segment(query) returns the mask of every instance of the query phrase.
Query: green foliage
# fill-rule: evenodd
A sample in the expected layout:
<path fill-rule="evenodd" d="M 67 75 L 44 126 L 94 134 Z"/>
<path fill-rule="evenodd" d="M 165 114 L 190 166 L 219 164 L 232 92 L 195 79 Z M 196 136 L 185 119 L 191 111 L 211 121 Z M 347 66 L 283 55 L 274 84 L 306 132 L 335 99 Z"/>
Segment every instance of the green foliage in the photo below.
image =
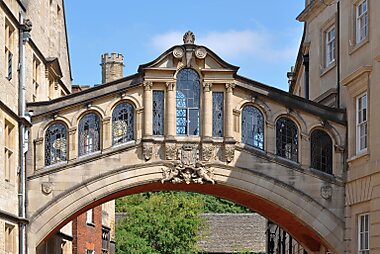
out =
<path fill-rule="evenodd" d="M 230 201 L 219 198 L 212 196 L 200 194 L 197 194 L 201 196 L 204 204 L 204 212 L 207 213 L 250 213 L 251 211 L 247 208 L 236 204 Z"/>
<path fill-rule="evenodd" d="M 196 244 L 199 237 L 198 233 L 202 228 L 203 224 L 199 215 L 203 212 L 203 203 L 200 197 L 196 196 L 190 196 L 185 193 L 167 192 L 159 193 L 147 193 L 134 195 L 122 198 L 116 201 L 117 212 L 126 212 L 126 217 L 117 225 L 116 244 L 116 254 L 145 253 L 150 254 L 197 253 L 197 248 Z"/>

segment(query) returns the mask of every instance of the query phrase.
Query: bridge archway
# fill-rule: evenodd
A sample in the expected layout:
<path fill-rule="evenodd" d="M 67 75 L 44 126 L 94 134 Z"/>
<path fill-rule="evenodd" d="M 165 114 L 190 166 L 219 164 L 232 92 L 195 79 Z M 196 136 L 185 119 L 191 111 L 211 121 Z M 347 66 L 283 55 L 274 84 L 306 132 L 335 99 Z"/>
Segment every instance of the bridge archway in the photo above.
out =
<path fill-rule="evenodd" d="M 214 166 L 216 184 L 183 184 L 161 183 L 163 164 L 149 165 L 148 163 L 137 166 L 119 168 L 89 179 L 81 185 L 77 185 L 66 191 L 42 207 L 30 218 L 29 235 L 29 240 L 30 253 L 34 253 L 35 248 L 44 240 L 69 221 L 89 208 L 118 197 L 142 192 L 168 190 L 178 190 L 204 193 L 224 198 L 245 206 L 259 213 L 282 227 L 287 231 L 304 246 L 311 251 L 318 252 L 323 245 L 333 253 L 343 253 L 343 222 L 327 209 L 312 198 L 284 183 L 259 173 L 253 169 L 249 170 L 226 166 Z"/>

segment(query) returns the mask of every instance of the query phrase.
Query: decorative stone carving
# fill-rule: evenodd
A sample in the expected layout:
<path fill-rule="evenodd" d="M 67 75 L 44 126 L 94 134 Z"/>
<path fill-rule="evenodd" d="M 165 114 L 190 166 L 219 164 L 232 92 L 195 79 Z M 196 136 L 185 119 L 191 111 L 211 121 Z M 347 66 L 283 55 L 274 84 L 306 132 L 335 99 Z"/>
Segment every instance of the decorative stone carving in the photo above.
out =
<path fill-rule="evenodd" d="M 213 184 L 215 183 L 213 171 L 210 167 L 199 161 L 199 152 L 196 146 L 184 144 L 179 152 L 179 160 L 177 160 L 173 163 L 169 164 L 167 168 L 162 168 L 163 174 L 161 181 L 163 183 L 168 181 L 174 183 L 180 183 L 185 182 L 186 184 L 195 183 L 203 184 L 205 181 Z"/>
<path fill-rule="evenodd" d="M 208 161 L 213 158 L 215 149 L 214 150 L 214 146 L 211 144 L 202 144 L 202 158 L 204 161 Z"/>
<path fill-rule="evenodd" d="M 333 190 L 332 189 L 331 185 L 323 185 L 320 190 L 320 193 L 323 199 L 327 200 L 331 199 Z"/>
<path fill-rule="evenodd" d="M 195 40 L 195 36 L 193 32 L 189 31 L 188 31 L 184 34 L 183 39 L 184 44 L 194 44 Z"/>
<path fill-rule="evenodd" d="M 52 184 L 48 182 L 45 182 L 41 184 L 41 189 L 43 194 L 44 193 L 45 195 L 49 195 L 52 191 Z"/>
<path fill-rule="evenodd" d="M 206 92 L 210 92 L 213 84 L 211 83 L 203 83 L 203 86 L 204 90 L 202 91 Z"/>
<path fill-rule="evenodd" d="M 228 93 L 232 93 L 234 88 L 235 88 L 236 84 L 232 83 L 226 83 L 226 86 L 225 86 L 227 90 Z"/>
<path fill-rule="evenodd" d="M 180 47 L 175 47 L 177 48 L 174 48 L 173 52 L 173 56 L 178 59 L 181 59 L 182 58 L 184 54 L 184 50 Z"/>
<path fill-rule="evenodd" d="M 165 146 L 165 156 L 167 160 L 173 160 L 177 159 L 177 151 L 176 144 L 172 144 L 166 143 Z"/>
<path fill-rule="evenodd" d="M 143 154 L 146 161 L 150 160 L 153 154 L 153 144 L 151 143 L 143 143 Z"/>
<path fill-rule="evenodd" d="M 153 84 L 153 82 L 149 81 L 145 81 L 143 84 L 145 92 L 146 91 L 151 91 Z"/>
<path fill-rule="evenodd" d="M 168 91 L 173 91 L 175 86 L 175 82 L 166 82 L 166 86 Z"/>
<path fill-rule="evenodd" d="M 225 161 L 226 159 L 227 163 L 229 163 L 234 159 L 235 145 L 233 144 L 225 144 L 225 155 L 224 153 L 225 157 Z"/>
<path fill-rule="evenodd" d="M 195 52 L 195 56 L 199 59 L 204 59 L 206 57 L 207 53 L 206 49 L 203 47 L 198 47 Z"/>

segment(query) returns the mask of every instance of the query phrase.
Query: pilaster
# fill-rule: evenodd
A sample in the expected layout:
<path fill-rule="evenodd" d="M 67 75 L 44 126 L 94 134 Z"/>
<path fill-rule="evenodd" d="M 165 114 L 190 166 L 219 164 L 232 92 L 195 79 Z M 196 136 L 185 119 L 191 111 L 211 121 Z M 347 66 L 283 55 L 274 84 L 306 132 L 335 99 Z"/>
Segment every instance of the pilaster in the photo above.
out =
<path fill-rule="evenodd" d="M 176 106 L 175 99 L 176 101 L 175 92 L 175 83 L 174 81 L 172 82 L 168 82 L 166 83 L 167 91 L 167 105 L 166 125 L 167 127 L 166 132 L 166 136 L 169 137 L 174 137 L 176 134 Z"/>
<path fill-rule="evenodd" d="M 202 135 L 204 140 L 213 138 L 212 137 L 212 116 L 213 118 L 212 111 L 212 93 L 211 89 L 212 87 L 212 83 L 203 83 L 203 127 L 202 129 L 203 135 Z"/>
<path fill-rule="evenodd" d="M 152 98 L 153 100 L 152 90 L 153 82 L 149 81 L 147 81 L 143 83 L 144 89 L 144 96 L 143 100 L 144 108 L 144 115 L 143 138 L 145 138 L 149 137 L 153 135 L 152 119 L 153 109 L 153 105 Z"/>

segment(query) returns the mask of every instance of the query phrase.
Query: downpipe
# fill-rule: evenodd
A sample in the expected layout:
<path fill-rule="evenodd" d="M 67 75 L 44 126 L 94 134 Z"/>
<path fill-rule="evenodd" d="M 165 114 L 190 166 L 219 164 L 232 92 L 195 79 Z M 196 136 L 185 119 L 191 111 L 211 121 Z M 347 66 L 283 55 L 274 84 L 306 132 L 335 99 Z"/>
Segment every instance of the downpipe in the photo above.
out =
<path fill-rule="evenodd" d="M 25 46 L 30 37 L 30 33 L 32 26 L 30 20 L 26 19 L 20 14 L 19 41 L 19 66 L 18 64 L 19 91 L 18 110 L 19 116 L 22 120 L 19 125 L 19 195 L 19 217 L 25 221 L 26 221 L 26 168 L 25 160 L 28 149 L 28 131 L 25 125 L 25 121 L 30 121 L 29 117 L 26 115 L 25 110 L 26 106 L 25 95 L 26 90 L 25 83 Z M 26 230 L 27 225 L 24 221 L 19 224 L 19 254 L 27 254 L 27 237 Z"/>

